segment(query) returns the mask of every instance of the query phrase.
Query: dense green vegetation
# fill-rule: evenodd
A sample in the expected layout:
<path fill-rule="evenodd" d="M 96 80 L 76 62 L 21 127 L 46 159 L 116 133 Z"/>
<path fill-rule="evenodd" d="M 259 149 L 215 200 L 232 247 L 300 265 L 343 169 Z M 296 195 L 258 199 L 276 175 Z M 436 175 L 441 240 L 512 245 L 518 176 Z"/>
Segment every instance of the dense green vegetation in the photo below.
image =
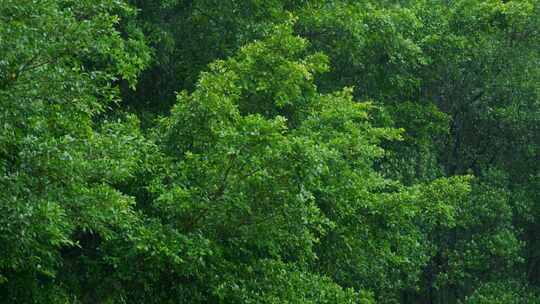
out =
<path fill-rule="evenodd" d="M 540 304 L 540 4 L 539 0 L 167 0 L 0 0 L 0 303 L 267 303 Z"/>

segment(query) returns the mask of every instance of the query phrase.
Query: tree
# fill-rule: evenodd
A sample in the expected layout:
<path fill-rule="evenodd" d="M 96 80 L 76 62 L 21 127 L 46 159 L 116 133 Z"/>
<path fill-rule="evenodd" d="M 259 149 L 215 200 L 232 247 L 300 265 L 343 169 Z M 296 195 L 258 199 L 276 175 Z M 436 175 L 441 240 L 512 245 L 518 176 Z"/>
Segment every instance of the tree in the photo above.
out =
<path fill-rule="evenodd" d="M 430 221 L 439 216 L 438 222 L 452 221 L 455 205 L 468 191 L 466 179 L 441 180 L 429 185 L 407 189 L 395 182 L 385 179 L 374 170 L 374 161 L 382 156 L 381 141 L 399 139 L 399 129 L 372 127 L 369 116 L 371 104 L 355 102 L 349 89 L 327 94 L 319 93 L 314 83 L 315 74 L 326 70 L 326 56 L 306 53 L 307 41 L 293 35 L 291 25 L 276 27 L 266 39 L 245 45 L 235 57 L 213 63 L 209 72 L 203 74 L 193 94 L 181 93 L 170 117 L 163 118 L 157 133 L 158 144 L 172 162 L 152 187 L 156 199 L 154 205 L 164 224 L 188 238 L 203 238 L 208 247 L 199 261 L 200 273 L 186 274 L 197 286 L 213 290 L 223 285 L 230 286 L 232 278 L 246 276 L 235 265 L 256 269 L 262 261 L 279 262 L 315 275 L 331 278 L 340 285 L 358 290 L 376 291 L 379 298 L 395 299 L 400 289 L 414 285 L 430 254 L 429 246 L 423 246 L 427 236 L 413 219 L 420 214 L 426 215 L 426 229 L 434 224 Z M 430 193 L 442 193 L 440 201 L 425 200 L 419 206 L 414 202 Z M 205 269 L 216 269 L 211 274 L 205 273 Z M 280 301 L 288 301 L 284 293 Z"/>
<path fill-rule="evenodd" d="M 0 101 L 2 126 L 0 133 L 0 208 L 3 216 L 0 220 L 0 288 L 3 300 L 10 302 L 45 302 L 88 301 L 111 290 L 112 285 L 101 277 L 110 268 L 101 249 L 126 236 L 138 218 L 133 208 L 134 201 L 117 190 L 115 185 L 128 178 L 138 164 L 139 152 L 137 146 L 142 140 L 134 117 L 127 117 L 122 121 L 107 120 L 100 117 L 117 96 L 113 83 L 119 76 L 134 84 L 138 73 L 148 61 L 148 51 L 137 32 L 126 29 L 123 37 L 118 29 L 120 17 L 129 18 L 134 13 L 132 9 L 121 2 L 101 1 L 20 1 L 2 0 L 0 4 L 0 40 Z"/>

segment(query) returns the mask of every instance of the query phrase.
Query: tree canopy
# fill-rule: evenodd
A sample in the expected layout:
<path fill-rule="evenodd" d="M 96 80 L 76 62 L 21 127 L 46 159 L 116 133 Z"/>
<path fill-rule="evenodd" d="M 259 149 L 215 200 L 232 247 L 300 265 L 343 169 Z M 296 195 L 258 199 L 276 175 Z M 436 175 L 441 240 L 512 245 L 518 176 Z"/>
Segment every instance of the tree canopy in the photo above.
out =
<path fill-rule="evenodd" d="M 0 303 L 276 303 L 449 304 L 540 303 L 540 2 L 533 0 L 359 0 L 186 1 L 182 0 L 0 0 L 0 299 Z"/>

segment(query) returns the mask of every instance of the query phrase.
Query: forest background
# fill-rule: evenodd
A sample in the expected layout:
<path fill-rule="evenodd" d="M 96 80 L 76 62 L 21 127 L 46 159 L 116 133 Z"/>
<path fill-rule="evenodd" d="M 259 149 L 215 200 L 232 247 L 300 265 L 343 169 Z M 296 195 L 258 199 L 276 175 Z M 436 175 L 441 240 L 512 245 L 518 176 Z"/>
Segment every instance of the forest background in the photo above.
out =
<path fill-rule="evenodd" d="M 507 304 L 540 303 L 540 2 L 536 0 L 161 0 L 0 0 L 0 303 L 430 303 Z"/>

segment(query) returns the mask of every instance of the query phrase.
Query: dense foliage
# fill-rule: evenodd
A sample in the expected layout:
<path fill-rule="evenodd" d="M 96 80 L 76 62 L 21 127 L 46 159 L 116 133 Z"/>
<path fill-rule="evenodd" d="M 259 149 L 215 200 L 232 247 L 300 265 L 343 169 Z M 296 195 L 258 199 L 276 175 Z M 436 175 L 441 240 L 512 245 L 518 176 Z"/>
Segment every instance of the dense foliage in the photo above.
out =
<path fill-rule="evenodd" d="M 540 3 L 536 0 L 280 0 L 160 0 L 0 0 L 0 303 L 389 303 L 540 304 L 540 44 Z"/>

